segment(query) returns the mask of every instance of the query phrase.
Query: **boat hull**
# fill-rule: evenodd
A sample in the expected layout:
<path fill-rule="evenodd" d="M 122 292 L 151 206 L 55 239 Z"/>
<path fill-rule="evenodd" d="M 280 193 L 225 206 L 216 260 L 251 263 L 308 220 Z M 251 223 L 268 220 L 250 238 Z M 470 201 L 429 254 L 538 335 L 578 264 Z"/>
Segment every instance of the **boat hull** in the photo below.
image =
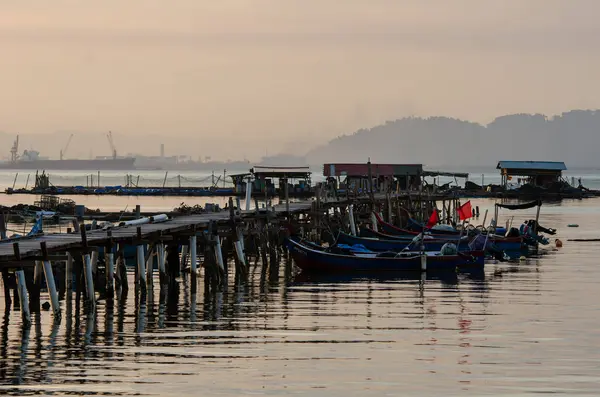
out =
<path fill-rule="evenodd" d="M 405 257 L 370 257 L 338 254 L 323 251 L 314 246 L 308 246 L 291 237 L 288 241 L 289 252 L 297 266 L 305 272 L 327 273 L 336 272 L 370 272 L 393 271 L 404 271 L 413 272 L 422 270 L 422 257 L 417 252 Z M 484 268 L 484 254 L 481 250 L 467 253 L 452 255 L 427 256 L 426 271 L 454 271 L 458 268 Z"/>

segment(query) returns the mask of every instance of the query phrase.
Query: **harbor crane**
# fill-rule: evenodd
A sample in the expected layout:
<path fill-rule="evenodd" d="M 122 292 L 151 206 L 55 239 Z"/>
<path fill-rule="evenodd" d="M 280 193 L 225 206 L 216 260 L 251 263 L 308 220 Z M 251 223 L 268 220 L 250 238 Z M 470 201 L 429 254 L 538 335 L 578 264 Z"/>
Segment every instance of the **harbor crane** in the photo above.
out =
<path fill-rule="evenodd" d="M 19 135 L 17 135 L 12 147 L 11 148 L 10 152 L 11 154 L 11 162 L 14 163 L 18 160 L 19 156 L 18 154 L 19 140 Z"/>
<path fill-rule="evenodd" d="M 116 148 L 114 144 L 112 133 L 110 130 L 107 134 L 107 138 L 110 146 L 111 148 L 113 160 L 117 158 L 117 152 Z"/>
<path fill-rule="evenodd" d="M 60 160 L 63 160 L 72 138 L 74 134 L 70 134 L 70 135 L 64 147 L 60 151 Z"/>

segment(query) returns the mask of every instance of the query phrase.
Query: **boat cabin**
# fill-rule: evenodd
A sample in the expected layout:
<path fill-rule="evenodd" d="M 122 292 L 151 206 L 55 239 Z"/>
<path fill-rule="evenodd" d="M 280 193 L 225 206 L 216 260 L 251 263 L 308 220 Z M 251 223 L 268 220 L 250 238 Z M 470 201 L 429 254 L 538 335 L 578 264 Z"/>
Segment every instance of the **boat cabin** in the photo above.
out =
<path fill-rule="evenodd" d="M 310 195 L 312 193 L 311 186 L 311 172 L 309 167 L 282 167 L 260 166 L 254 166 L 249 172 L 240 174 L 230 175 L 235 186 L 235 192 L 238 194 L 244 194 L 246 190 L 246 182 L 250 179 L 252 186 L 252 195 L 282 196 L 285 195 L 285 184 L 288 183 L 288 194 L 292 197 L 298 197 Z"/>
<path fill-rule="evenodd" d="M 338 189 L 344 191 L 349 189 L 358 193 L 364 193 L 369 191 L 369 175 L 372 179 L 373 187 L 373 192 L 392 190 L 419 190 L 422 185 L 423 164 L 381 164 L 366 162 L 368 163 L 346 163 L 324 164 L 323 174 L 329 183 L 334 183 Z"/>
<path fill-rule="evenodd" d="M 557 182 L 561 179 L 563 171 L 568 170 L 564 162 L 536 161 L 499 161 L 497 167 L 501 171 L 502 185 L 505 189 L 515 182 L 519 184 L 529 184 L 540 187 L 547 187 Z"/>

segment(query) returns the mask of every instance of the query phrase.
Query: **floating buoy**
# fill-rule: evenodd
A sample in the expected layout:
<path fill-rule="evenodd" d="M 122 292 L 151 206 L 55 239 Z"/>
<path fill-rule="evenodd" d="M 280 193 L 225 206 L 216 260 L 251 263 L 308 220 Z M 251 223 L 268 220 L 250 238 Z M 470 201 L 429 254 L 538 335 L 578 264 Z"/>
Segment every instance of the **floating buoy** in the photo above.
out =
<path fill-rule="evenodd" d="M 563 246 L 563 244 L 561 240 L 560 239 L 556 239 L 555 242 L 556 247 L 560 247 L 559 248 Z"/>
<path fill-rule="evenodd" d="M 568 227 L 579 227 L 579 225 L 577 224 L 569 224 Z"/>
<path fill-rule="evenodd" d="M 522 261 L 526 260 L 526 257 L 525 256 L 521 256 L 519 259 Z"/>

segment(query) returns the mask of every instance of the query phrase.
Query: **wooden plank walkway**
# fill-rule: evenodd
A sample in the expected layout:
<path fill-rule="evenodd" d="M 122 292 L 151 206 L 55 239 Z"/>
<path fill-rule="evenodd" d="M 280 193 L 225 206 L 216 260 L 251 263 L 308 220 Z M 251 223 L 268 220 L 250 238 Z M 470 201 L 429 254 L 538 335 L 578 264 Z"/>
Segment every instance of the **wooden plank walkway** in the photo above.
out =
<path fill-rule="evenodd" d="M 165 234 L 181 232 L 195 228 L 200 230 L 207 228 L 210 222 L 223 223 L 230 221 L 229 211 L 218 212 L 176 217 L 164 222 L 143 224 L 138 226 L 116 227 L 111 229 L 113 242 L 133 240 L 137 235 L 137 227 L 141 228 L 142 239 L 154 234 L 159 233 Z M 46 242 L 48 252 L 57 252 L 72 248 L 76 248 L 82 245 L 81 235 L 77 233 L 50 233 L 40 236 L 16 240 L 0 242 L 0 263 L 14 260 L 13 243 L 18 242 L 22 258 L 40 255 L 40 242 Z M 103 230 L 87 231 L 87 241 L 89 246 L 102 246 L 108 241 L 107 231 Z M 296 213 L 306 211 L 311 208 L 311 201 L 289 203 L 290 213 Z M 285 203 L 274 206 L 275 214 L 283 214 L 286 210 Z M 256 215 L 255 210 L 241 212 L 242 218 L 248 218 Z"/>

